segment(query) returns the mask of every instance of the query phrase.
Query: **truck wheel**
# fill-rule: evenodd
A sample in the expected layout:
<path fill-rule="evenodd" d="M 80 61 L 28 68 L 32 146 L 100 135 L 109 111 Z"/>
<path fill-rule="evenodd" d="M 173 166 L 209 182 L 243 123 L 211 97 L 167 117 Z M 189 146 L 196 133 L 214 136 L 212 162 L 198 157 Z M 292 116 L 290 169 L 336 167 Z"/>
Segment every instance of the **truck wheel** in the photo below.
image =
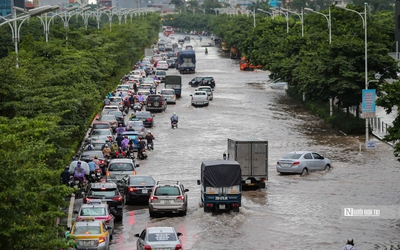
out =
<path fill-rule="evenodd" d="M 233 207 L 232 210 L 232 212 L 237 213 L 239 213 L 239 207 Z"/>

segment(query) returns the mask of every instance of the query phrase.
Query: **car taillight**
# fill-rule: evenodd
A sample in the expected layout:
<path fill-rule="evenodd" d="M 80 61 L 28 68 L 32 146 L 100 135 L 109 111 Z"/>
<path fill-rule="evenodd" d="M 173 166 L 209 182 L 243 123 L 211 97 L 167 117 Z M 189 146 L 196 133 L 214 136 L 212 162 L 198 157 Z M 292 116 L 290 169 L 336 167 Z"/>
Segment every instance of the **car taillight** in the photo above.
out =
<path fill-rule="evenodd" d="M 80 217 L 76 217 L 76 221 L 79 221 L 83 219 Z"/>
<path fill-rule="evenodd" d="M 152 118 L 147 118 L 148 123 L 149 122 L 152 122 Z"/>
<path fill-rule="evenodd" d="M 280 162 L 278 160 L 277 165 L 280 165 Z"/>
<path fill-rule="evenodd" d="M 152 250 L 151 246 L 149 245 L 144 245 L 144 250 Z"/>
<path fill-rule="evenodd" d="M 296 166 L 300 164 L 300 163 L 301 162 L 297 161 L 293 163 L 293 166 Z"/>
<path fill-rule="evenodd" d="M 105 161 L 104 160 L 100 160 L 100 164 L 104 164 Z"/>
<path fill-rule="evenodd" d="M 106 242 L 106 237 L 100 237 L 98 240 L 98 244 L 100 244 L 104 242 Z"/>
<path fill-rule="evenodd" d="M 185 197 L 183 196 L 179 196 L 175 199 L 178 201 L 179 200 L 184 201 L 185 199 Z"/>
<path fill-rule="evenodd" d="M 106 174 L 108 176 L 110 176 L 110 172 L 107 171 Z"/>
<path fill-rule="evenodd" d="M 158 197 L 154 196 L 151 196 L 150 198 L 150 202 L 155 201 L 153 200 L 158 200 Z"/>
<path fill-rule="evenodd" d="M 132 175 L 136 175 L 136 171 L 134 171 L 133 170 Z"/>
<path fill-rule="evenodd" d="M 183 250 L 183 249 L 181 244 L 177 244 L 175 248 L 175 250 Z"/>
<path fill-rule="evenodd" d="M 122 102 L 118 103 L 121 105 L 124 103 Z"/>
<path fill-rule="evenodd" d="M 137 189 L 136 188 L 130 187 L 129 190 L 130 192 L 137 191 Z"/>
<path fill-rule="evenodd" d="M 118 197 L 112 198 L 113 201 L 121 201 L 122 199 L 122 197 L 120 196 Z"/>

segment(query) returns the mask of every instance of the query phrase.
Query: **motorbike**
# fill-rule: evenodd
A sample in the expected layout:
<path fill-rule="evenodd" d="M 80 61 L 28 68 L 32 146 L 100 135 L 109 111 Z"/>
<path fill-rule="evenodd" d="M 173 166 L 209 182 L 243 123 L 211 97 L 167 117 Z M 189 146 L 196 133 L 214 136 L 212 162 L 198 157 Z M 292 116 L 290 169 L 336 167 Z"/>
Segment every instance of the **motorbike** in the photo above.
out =
<path fill-rule="evenodd" d="M 95 181 L 100 181 L 102 177 L 102 171 L 99 167 L 98 169 L 95 169 Z"/>
<path fill-rule="evenodd" d="M 127 157 L 128 158 L 134 160 L 135 158 L 135 152 L 132 150 L 127 151 L 127 155 L 126 153 Z"/>
<path fill-rule="evenodd" d="M 147 158 L 148 157 L 146 153 L 145 154 L 146 149 L 144 147 L 140 152 L 139 150 L 139 155 L 138 156 L 140 157 L 137 157 L 141 160 L 143 160 Z"/>
<path fill-rule="evenodd" d="M 147 150 L 151 151 L 154 150 L 154 147 L 152 142 L 148 142 L 147 145 Z"/>
<path fill-rule="evenodd" d="M 171 124 L 171 128 L 174 129 L 178 128 L 178 122 L 176 121 L 172 121 Z"/>
<path fill-rule="evenodd" d="M 208 54 L 208 50 L 206 50 L 205 52 L 206 56 Z"/>
<path fill-rule="evenodd" d="M 142 109 L 142 103 L 138 102 L 137 101 L 134 105 L 133 109 L 136 111 L 141 111 Z"/>
<path fill-rule="evenodd" d="M 129 113 L 129 108 L 126 106 L 124 106 L 124 113 L 127 114 Z"/>
<path fill-rule="evenodd" d="M 74 176 L 72 176 L 70 177 L 69 186 L 75 189 L 75 197 L 78 198 L 83 197 L 83 194 L 86 186 L 86 182 L 83 181 L 83 178 L 74 178 Z"/>

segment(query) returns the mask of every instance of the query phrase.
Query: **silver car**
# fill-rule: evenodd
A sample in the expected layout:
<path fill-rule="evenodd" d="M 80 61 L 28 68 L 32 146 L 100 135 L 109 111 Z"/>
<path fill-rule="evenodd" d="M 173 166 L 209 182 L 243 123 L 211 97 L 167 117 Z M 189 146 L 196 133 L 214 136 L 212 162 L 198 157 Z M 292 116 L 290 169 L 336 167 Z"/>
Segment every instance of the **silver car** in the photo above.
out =
<path fill-rule="evenodd" d="M 190 189 L 185 189 L 183 185 L 179 182 L 167 181 L 158 181 L 154 187 L 153 187 L 151 195 L 149 199 L 149 213 L 151 218 L 158 214 L 163 213 L 178 213 L 182 215 L 186 215 L 187 211 L 188 202 L 186 193 Z"/>
<path fill-rule="evenodd" d="M 164 96 L 164 97 L 167 101 L 168 105 L 170 103 L 176 104 L 176 95 L 174 89 L 164 89 L 162 90 L 161 90 L 160 94 Z"/>
<path fill-rule="evenodd" d="M 327 158 L 324 157 L 318 153 L 311 151 L 295 151 L 287 154 L 280 159 L 277 163 L 276 168 L 278 173 L 295 173 L 299 174 L 304 175 L 312 171 L 325 171 L 329 170 L 332 166 L 331 161 Z"/>
<path fill-rule="evenodd" d="M 133 160 L 132 159 L 124 158 L 115 158 L 117 159 L 112 159 L 109 164 L 108 167 L 106 175 L 107 175 L 107 180 L 112 180 L 110 181 L 116 182 L 121 179 L 127 175 L 136 175 L 136 170 L 139 166 L 139 164 L 135 164 Z"/>
<path fill-rule="evenodd" d="M 198 91 L 206 91 L 208 95 L 208 97 L 210 101 L 213 100 L 213 89 L 211 87 L 207 86 L 203 86 L 199 87 L 195 90 Z"/>
<path fill-rule="evenodd" d="M 137 250 L 155 249 L 176 250 L 184 250 L 182 243 L 179 238 L 183 234 L 175 231 L 174 227 L 150 227 L 143 230 L 141 234 L 135 234 L 134 236 L 138 238 L 137 243 Z"/>

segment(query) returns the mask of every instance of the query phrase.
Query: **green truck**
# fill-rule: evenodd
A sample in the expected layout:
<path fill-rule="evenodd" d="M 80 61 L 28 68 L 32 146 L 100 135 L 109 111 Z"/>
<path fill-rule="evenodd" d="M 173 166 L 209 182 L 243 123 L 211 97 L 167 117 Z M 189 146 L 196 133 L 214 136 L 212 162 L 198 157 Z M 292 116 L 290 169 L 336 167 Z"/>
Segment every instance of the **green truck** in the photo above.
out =
<path fill-rule="evenodd" d="M 175 75 L 167 75 L 165 78 L 165 83 L 164 88 L 167 89 L 174 89 L 177 99 L 181 97 L 182 85 L 182 81 L 181 76 Z"/>

